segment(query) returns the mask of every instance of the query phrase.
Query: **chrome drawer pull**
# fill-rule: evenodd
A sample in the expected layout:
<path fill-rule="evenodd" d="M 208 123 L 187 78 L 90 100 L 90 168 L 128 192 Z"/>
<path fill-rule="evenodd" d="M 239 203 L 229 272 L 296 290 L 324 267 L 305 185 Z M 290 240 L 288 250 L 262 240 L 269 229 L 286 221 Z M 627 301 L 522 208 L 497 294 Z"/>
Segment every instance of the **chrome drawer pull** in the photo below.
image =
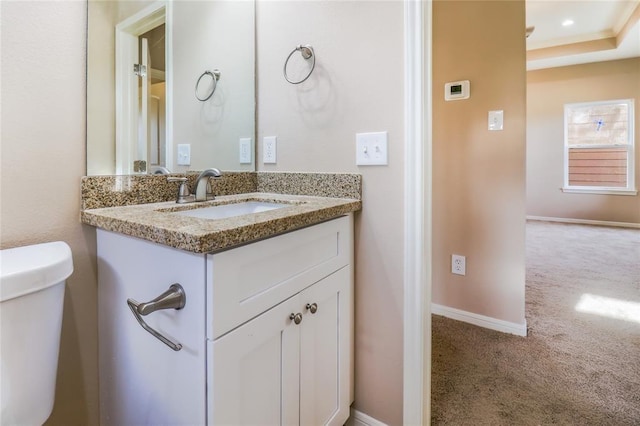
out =
<path fill-rule="evenodd" d="M 310 314 L 315 314 L 317 311 L 318 307 L 317 303 L 312 303 L 314 304 L 308 304 L 306 305 L 306 309 L 312 313 Z"/>
<path fill-rule="evenodd" d="M 142 319 L 141 315 L 147 315 L 158 310 L 169 309 L 174 309 L 178 310 L 183 308 L 186 303 L 186 295 L 182 286 L 176 283 L 171 285 L 168 290 L 149 302 L 143 303 L 139 303 L 133 299 L 129 298 L 127 303 L 138 323 L 148 332 L 175 351 L 182 350 L 182 345 L 167 338 L 151 327 Z"/>

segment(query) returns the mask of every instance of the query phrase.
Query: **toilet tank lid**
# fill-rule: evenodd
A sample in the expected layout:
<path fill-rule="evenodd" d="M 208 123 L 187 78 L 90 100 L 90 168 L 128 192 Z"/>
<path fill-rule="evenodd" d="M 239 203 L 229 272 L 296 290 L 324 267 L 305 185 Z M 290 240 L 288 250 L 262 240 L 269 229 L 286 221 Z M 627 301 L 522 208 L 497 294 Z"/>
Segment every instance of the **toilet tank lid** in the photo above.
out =
<path fill-rule="evenodd" d="M 44 289 L 67 279 L 73 271 L 71 248 L 63 241 L 46 243 L 0 250 L 0 301 L 4 301 Z"/>

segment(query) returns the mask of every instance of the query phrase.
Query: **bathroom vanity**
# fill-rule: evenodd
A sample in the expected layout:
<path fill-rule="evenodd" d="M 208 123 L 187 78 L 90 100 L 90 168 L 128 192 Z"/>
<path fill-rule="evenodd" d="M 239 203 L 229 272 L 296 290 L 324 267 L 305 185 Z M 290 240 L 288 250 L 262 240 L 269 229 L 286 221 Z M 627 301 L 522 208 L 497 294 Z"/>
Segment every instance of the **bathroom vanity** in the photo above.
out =
<path fill-rule="evenodd" d="M 181 216 L 169 219 L 177 223 L 175 230 L 165 223 L 152 229 L 144 221 L 151 215 L 173 216 L 171 202 L 83 211 L 83 222 L 97 226 L 99 293 L 99 348 L 101 424 L 141 424 L 298 425 L 345 424 L 353 397 L 353 211 L 360 209 L 360 201 L 328 199 L 335 206 L 327 207 L 319 197 L 287 197 L 290 207 L 226 219 L 212 220 Z M 184 289 L 184 308 L 159 309 L 141 318 L 156 335 L 140 326 L 132 306 L 140 306 L 168 290 L 175 283 Z"/>

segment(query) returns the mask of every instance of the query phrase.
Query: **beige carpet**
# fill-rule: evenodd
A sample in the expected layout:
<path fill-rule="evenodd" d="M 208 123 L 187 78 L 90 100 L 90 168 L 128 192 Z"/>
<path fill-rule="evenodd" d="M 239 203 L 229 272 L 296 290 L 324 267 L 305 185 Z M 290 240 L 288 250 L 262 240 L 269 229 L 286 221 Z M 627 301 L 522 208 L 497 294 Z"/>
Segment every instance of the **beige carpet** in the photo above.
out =
<path fill-rule="evenodd" d="M 638 318 L 640 306 L 640 230 L 530 221 L 527 225 L 526 317 L 528 324 L 528 338 L 501 333 L 433 315 L 432 378 L 432 424 L 467 425 L 640 425 L 640 322 L 610 318 L 597 314 L 576 311 L 576 306 L 586 298 L 600 303 L 590 303 L 597 308 L 607 306 L 607 311 Z M 604 306 L 598 297 L 606 297 Z M 624 301 L 621 308 L 616 300 Z"/>

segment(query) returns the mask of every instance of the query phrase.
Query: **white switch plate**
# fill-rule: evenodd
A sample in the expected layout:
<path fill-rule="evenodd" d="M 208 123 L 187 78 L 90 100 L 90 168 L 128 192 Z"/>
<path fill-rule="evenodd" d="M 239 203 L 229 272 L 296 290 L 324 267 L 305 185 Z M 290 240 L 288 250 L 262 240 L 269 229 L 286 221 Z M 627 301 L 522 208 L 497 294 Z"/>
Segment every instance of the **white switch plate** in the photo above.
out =
<path fill-rule="evenodd" d="M 504 115 L 503 110 L 498 110 L 494 111 L 489 111 L 488 116 L 488 130 L 493 131 L 499 131 L 503 130 L 503 117 Z"/>
<path fill-rule="evenodd" d="M 388 160 L 387 149 L 388 143 L 387 131 L 383 132 L 363 133 L 356 134 L 356 165 L 388 165 Z"/>
<path fill-rule="evenodd" d="M 263 138 L 263 164 L 275 164 L 277 156 L 277 136 L 269 136 Z"/>
<path fill-rule="evenodd" d="M 240 164 L 251 164 L 251 160 L 252 156 L 251 154 L 252 138 L 240 138 L 239 143 L 239 160 Z"/>
<path fill-rule="evenodd" d="M 183 165 L 187 166 L 190 165 L 190 144 L 178 144 L 177 147 L 177 164 L 179 165 Z"/>

